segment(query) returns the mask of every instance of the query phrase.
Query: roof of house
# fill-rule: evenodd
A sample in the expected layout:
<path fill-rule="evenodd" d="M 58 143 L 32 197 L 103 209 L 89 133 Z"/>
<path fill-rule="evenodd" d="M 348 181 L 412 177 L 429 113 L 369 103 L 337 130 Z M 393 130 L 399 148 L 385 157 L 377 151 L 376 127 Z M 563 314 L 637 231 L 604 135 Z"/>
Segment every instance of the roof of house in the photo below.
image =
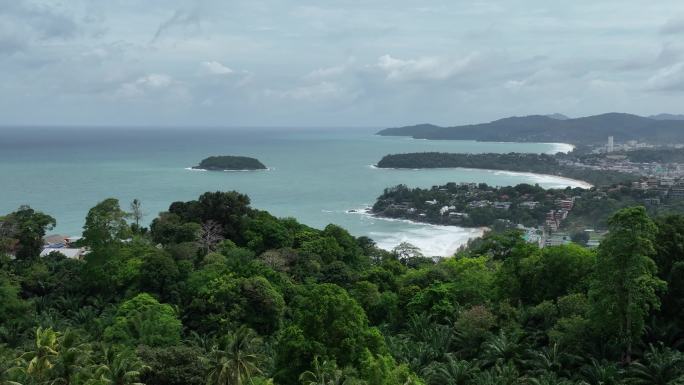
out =
<path fill-rule="evenodd" d="M 78 259 L 82 254 L 83 256 L 84 249 L 80 248 L 51 248 L 47 247 L 49 248 L 44 248 L 40 254 L 41 257 L 44 257 L 48 255 L 53 252 L 62 253 L 66 258 Z"/>
<path fill-rule="evenodd" d="M 70 237 L 66 235 L 57 234 L 53 234 L 51 235 L 45 236 L 43 239 L 45 243 L 49 244 L 58 243 L 62 243 L 67 239 Z"/>

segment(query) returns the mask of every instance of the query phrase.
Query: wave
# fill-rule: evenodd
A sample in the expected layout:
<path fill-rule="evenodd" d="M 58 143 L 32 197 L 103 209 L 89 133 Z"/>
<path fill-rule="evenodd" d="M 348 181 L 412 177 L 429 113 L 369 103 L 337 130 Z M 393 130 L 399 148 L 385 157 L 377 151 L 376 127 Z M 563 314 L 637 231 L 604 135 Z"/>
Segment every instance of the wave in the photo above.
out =
<path fill-rule="evenodd" d="M 533 179 L 536 183 L 543 184 L 550 188 L 581 187 L 579 188 L 589 189 L 593 187 L 593 185 L 585 181 L 570 178 L 551 174 L 544 174 L 527 172 L 503 170 L 483 169 L 477 168 L 455 167 L 423 168 L 380 168 L 376 166 L 372 166 L 371 168 L 381 170 L 415 171 L 428 170 L 457 170 L 457 169 L 475 172 L 489 172 L 495 175 L 502 175 L 527 177 Z"/>
<path fill-rule="evenodd" d="M 572 152 L 575 148 L 576 146 L 566 143 L 547 143 L 556 147 L 546 153 L 549 154 L 554 154 L 559 152 L 563 153 L 567 153 Z"/>
<path fill-rule="evenodd" d="M 484 230 L 479 228 L 465 228 L 453 226 L 443 226 L 439 227 L 429 226 L 423 226 L 398 232 L 370 232 L 369 236 L 374 239 L 378 247 L 387 250 L 391 250 L 398 245 L 404 242 L 407 242 L 419 248 L 424 255 L 435 257 L 446 257 L 451 256 L 462 246 L 466 244 L 471 239 L 480 237 L 484 234 Z"/>
<path fill-rule="evenodd" d="M 374 240 L 379 248 L 390 251 L 403 242 L 407 242 L 419 248 L 424 255 L 434 257 L 446 257 L 451 256 L 471 239 L 481 237 L 484 233 L 484 228 L 467 228 L 455 226 L 438 225 L 414 221 L 406 219 L 378 217 L 372 214 L 368 205 L 360 208 L 346 210 L 345 213 L 360 215 L 369 220 L 377 220 L 387 222 L 404 223 L 411 226 L 401 230 L 385 231 L 372 231 L 367 235 Z"/>

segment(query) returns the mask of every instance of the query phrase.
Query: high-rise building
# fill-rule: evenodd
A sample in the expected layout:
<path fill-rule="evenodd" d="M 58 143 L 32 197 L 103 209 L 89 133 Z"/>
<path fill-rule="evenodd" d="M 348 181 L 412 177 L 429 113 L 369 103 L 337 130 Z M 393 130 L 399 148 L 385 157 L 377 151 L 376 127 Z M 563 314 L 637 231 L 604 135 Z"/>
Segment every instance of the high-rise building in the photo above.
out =
<path fill-rule="evenodd" d="M 609 152 L 609 153 L 614 151 L 614 137 L 612 136 L 610 136 L 608 137 L 607 152 Z"/>

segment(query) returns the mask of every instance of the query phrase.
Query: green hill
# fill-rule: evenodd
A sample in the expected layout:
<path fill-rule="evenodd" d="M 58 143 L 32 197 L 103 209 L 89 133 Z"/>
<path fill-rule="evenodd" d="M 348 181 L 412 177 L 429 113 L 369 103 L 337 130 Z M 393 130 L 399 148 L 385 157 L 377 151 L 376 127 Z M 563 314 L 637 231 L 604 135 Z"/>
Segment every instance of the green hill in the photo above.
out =
<path fill-rule="evenodd" d="M 518 142 L 560 142 L 578 145 L 585 145 L 605 143 L 608 136 L 614 136 L 616 142 L 635 140 L 657 144 L 676 143 L 684 143 L 684 120 L 661 120 L 623 113 L 608 113 L 599 115 L 569 119 L 556 119 L 548 116 L 536 115 L 521 117 L 510 117 L 487 123 L 448 127 L 441 127 L 428 124 L 384 129 L 377 133 L 384 136 L 410 136 L 418 139 L 463 140 Z"/>

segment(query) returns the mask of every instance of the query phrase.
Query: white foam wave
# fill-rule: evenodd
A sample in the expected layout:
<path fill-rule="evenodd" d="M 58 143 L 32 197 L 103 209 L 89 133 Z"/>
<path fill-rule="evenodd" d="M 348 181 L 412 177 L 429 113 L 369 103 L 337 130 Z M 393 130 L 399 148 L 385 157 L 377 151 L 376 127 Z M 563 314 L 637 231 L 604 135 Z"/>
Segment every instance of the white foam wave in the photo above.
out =
<path fill-rule="evenodd" d="M 387 250 L 391 250 L 401 243 L 406 242 L 410 243 L 419 248 L 424 255 L 429 256 L 447 257 L 452 255 L 456 252 L 458 248 L 467 243 L 470 239 L 482 236 L 484 230 L 477 228 L 464 228 L 453 226 L 444 226 L 424 225 L 419 227 L 397 232 L 372 232 L 368 235 L 377 242 L 378 247 Z"/>
<path fill-rule="evenodd" d="M 453 255 L 459 247 L 466 244 L 468 240 L 482 236 L 485 231 L 481 228 L 466 228 L 455 226 L 447 226 L 430 224 L 412 221 L 407 219 L 389 218 L 374 216 L 368 206 L 357 209 L 351 209 L 346 211 L 347 213 L 361 215 L 367 220 L 376 220 L 390 222 L 398 222 L 410 225 L 400 230 L 388 231 L 371 231 L 368 235 L 376 242 L 377 246 L 388 251 L 392 249 L 403 242 L 407 242 L 419 248 L 424 255 L 438 257 L 447 257 Z"/>
<path fill-rule="evenodd" d="M 554 146 L 552 149 L 547 152 L 547 154 L 554 154 L 559 152 L 563 153 L 567 153 L 572 152 L 575 148 L 575 146 L 571 144 L 565 143 L 547 143 Z"/>

